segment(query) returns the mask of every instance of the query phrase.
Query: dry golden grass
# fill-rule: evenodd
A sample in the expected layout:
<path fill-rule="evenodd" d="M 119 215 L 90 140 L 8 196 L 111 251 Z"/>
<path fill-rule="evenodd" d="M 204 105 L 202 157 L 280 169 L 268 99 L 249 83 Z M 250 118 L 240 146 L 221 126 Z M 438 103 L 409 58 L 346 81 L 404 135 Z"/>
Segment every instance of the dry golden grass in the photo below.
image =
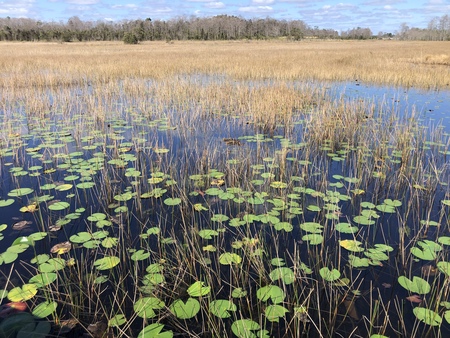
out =
<path fill-rule="evenodd" d="M 76 83 L 83 83 L 87 81 L 101 82 L 132 77 L 163 79 L 178 74 L 224 74 L 237 79 L 309 80 L 343 81 L 356 80 L 375 83 L 432 88 L 448 88 L 450 76 L 448 53 L 450 42 L 418 42 L 380 41 L 312 41 L 290 42 L 285 41 L 191 42 L 148 42 L 138 45 L 125 45 L 119 42 L 77 43 L 62 44 L 52 43 L 0 43 L 0 87 L 20 87 L 34 85 L 56 85 Z"/>

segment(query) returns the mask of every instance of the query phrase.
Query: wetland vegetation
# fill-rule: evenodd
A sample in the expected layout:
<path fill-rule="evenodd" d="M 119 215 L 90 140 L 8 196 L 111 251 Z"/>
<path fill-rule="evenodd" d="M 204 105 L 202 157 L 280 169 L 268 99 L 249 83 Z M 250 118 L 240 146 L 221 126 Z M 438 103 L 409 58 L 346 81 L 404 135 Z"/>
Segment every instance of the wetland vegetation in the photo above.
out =
<path fill-rule="evenodd" d="M 406 91 L 411 87 L 448 93 L 448 43 L 381 41 L 271 42 L 154 42 L 130 46 L 119 43 L 1 43 L 0 146 L 0 336 L 23 337 L 89 336 L 96 337 L 412 337 L 444 337 L 450 334 L 450 254 L 449 120 L 434 120 L 403 97 L 364 97 L 364 84 L 391 85 Z M 336 84 L 349 81 L 360 86 L 363 96 L 356 98 L 342 94 Z M 435 103 L 450 112 L 446 101 Z"/>

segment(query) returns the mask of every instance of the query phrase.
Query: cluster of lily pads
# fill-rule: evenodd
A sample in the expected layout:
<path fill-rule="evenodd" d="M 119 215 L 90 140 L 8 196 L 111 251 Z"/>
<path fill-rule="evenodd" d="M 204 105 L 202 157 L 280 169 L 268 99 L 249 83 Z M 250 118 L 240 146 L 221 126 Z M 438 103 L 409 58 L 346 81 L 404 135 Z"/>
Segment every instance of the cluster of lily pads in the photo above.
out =
<path fill-rule="evenodd" d="M 149 98 L 128 98 L 124 92 L 116 101 L 134 103 L 97 119 L 82 111 L 65 116 L 56 105 L 43 120 L 33 122 L 20 108 L 15 116 L 2 115 L 1 164 L 2 184 L 0 234 L 1 305 L 7 310 L 0 320 L 0 335 L 44 337 L 48 334 L 64 335 L 78 323 L 94 336 L 111 333 L 120 336 L 171 337 L 178 333 L 219 336 L 230 330 L 235 337 L 321 336 L 352 331 L 378 338 L 397 333 L 420 335 L 429 330 L 449 330 L 450 317 L 448 245 L 448 214 L 450 203 L 446 182 L 448 134 L 438 141 L 428 141 L 426 131 L 414 125 L 412 137 L 425 138 L 424 142 L 408 149 L 398 149 L 399 143 L 391 135 L 413 121 L 392 117 L 362 121 L 357 134 L 370 130 L 384 141 L 369 148 L 364 135 L 354 134 L 354 140 L 309 139 L 316 111 L 313 105 L 304 111 L 297 111 L 263 134 L 260 126 L 234 112 L 192 115 L 191 126 L 183 124 L 185 112 L 174 109 L 170 104 L 147 115 L 135 107 Z M 190 102 L 192 111 L 201 109 L 201 103 Z M 201 133 L 207 126 L 212 129 L 211 136 Z M 404 323 L 414 318 L 413 328 Z M 424 164 L 431 157 L 434 165 Z M 387 296 L 384 289 L 395 290 Z"/>

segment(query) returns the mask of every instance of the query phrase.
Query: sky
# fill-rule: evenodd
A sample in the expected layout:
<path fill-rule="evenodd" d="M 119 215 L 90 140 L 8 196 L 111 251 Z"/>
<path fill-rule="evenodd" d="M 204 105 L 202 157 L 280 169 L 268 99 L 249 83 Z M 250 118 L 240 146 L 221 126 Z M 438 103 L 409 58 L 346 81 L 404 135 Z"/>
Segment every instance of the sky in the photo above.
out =
<path fill-rule="evenodd" d="M 401 24 L 405 23 L 410 27 L 426 28 L 432 18 L 450 14 L 450 0 L 238 0 L 110 0 L 0 0 L 0 17 L 22 17 L 45 21 L 66 22 L 71 16 L 77 16 L 84 21 L 95 21 L 100 20 L 113 21 L 141 19 L 146 18 L 166 20 L 182 16 L 208 17 L 223 14 L 240 16 L 247 19 L 272 17 L 276 19 L 297 20 L 303 20 L 308 26 L 344 31 L 357 27 L 370 28 L 374 34 L 381 32 L 387 32 L 394 33 L 399 30 Z"/>

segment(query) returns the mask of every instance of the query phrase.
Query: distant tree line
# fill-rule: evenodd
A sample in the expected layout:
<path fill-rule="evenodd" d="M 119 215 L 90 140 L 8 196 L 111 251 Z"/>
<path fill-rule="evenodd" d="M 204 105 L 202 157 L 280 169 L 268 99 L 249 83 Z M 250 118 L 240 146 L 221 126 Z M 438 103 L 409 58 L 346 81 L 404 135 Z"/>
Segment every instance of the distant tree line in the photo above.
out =
<path fill-rule="evenodd" d="M 165 40 L 227 40 L 250 39 L 270 39 L 284 37 L 294 40 L 299 40 L 305 37 L 326 38 L 339 38 L 339 33 L 331 29 L 321 29 L 317 27 L 310 27 L 301 20 L 278 20 L 270 18 L 260 19 L 245 19 L 241 17 L 225 15 L 204 18 L 192 17 L 180 17 L 165 21 L 161 20 L 153 20 L 149 18 L 142 20 L 124 20 L 119 22 L 99 21 L 82 21 L 77 16 L 72 17 L 65 22 L 45 22 L 24 18 L 0 18 L 0 40 L 15 41 L 113 41 L 122 40 L 129 43 L 136 43 L 140 41 Z"/>
<path fill-rule="evenodd" d="M 444 16 L 432 18 L 428 24 L 427 28 L 419 28 L 409 27 L 406 23 L 402 23 L 399 30 L 397 34 L 397 38 L 403 40 L 418 40 L 441 41 L 450 41 L 450 15 L 442 15 Z"/>
<path fill-rule="evenodd" d="M 219 15 L 212 17 L 201 18 L 195 17 L 180 17 L 167 20 L 153 20 L 149 18 L 142 20 L 125 20 L 117 22 L 103 21 L 83 21 L 76 16 L 72 17 L 65 22 L 46 22 L 25 18 L 0 18 L 0 41 L 60 41 L 64 42 L 77 41 L 124 41 L 131 44 L 141 41 L 164 40 L 227 40 L 250 39 L 271 39 L 283 37 L 293 40 L 300 40 L 304 38 L 335 39 L 354 39 L 393 38 L 393 34 L 380 32 L 375 37 L 369 28 L 356 27 L 340 33 L 332 29 L 322 29 L 316 26 L 311 27 L 301 20 L 279 20 L 271 18 L 257 19 L 245 19 L 241 17 L 228 15 Z M 448 15 L 432 19 L 426 29 L 410 28 L 403 23 L 395 38 L 409 40 L 450 40 L 450 19 Z"/>

